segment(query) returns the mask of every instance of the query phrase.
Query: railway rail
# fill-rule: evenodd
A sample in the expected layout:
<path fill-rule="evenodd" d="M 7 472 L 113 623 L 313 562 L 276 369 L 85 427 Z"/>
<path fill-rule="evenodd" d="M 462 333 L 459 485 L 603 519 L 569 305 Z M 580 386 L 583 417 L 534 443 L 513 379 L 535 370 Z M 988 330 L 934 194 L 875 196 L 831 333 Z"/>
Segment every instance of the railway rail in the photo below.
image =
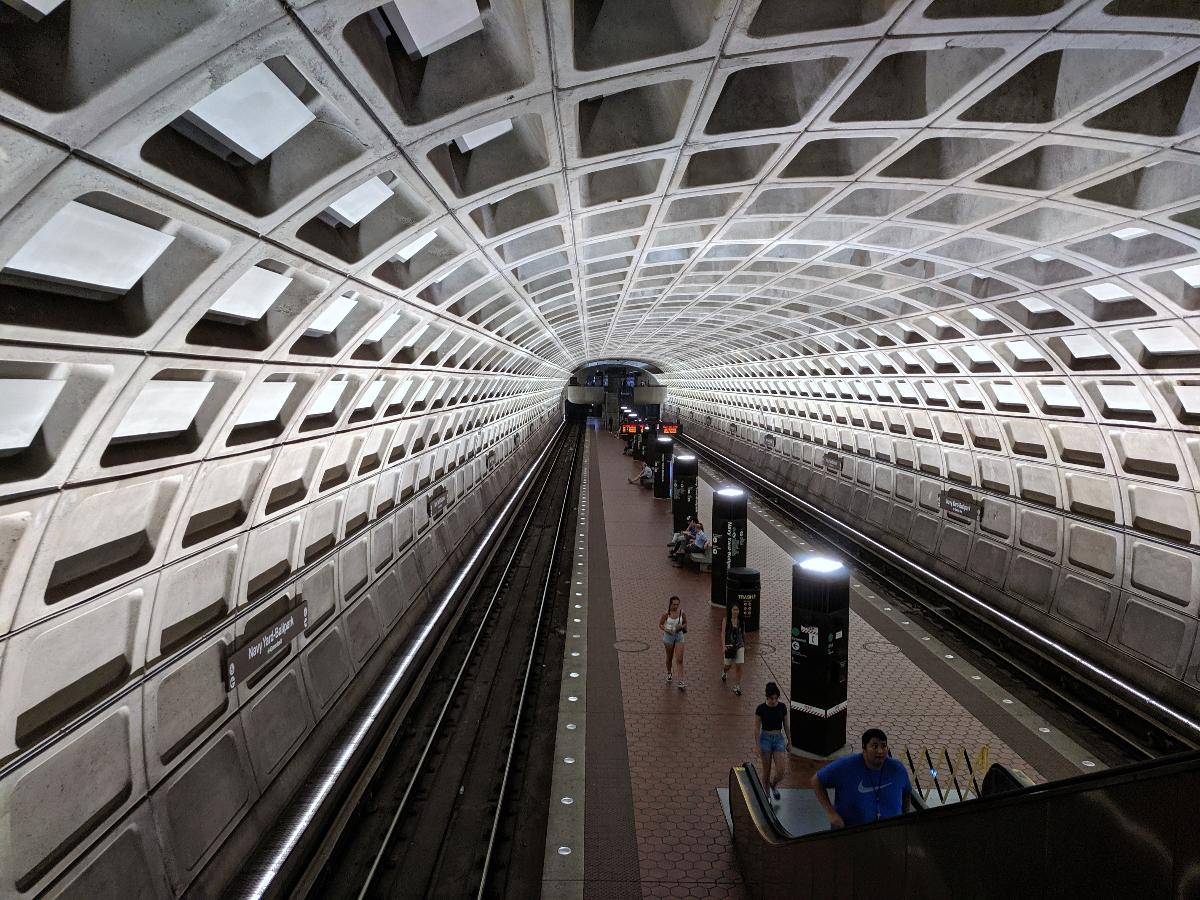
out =
<path fill-rule="evenodd" d="M 469 602 L 394 738 L 376 755 L 374 776 L 327 854 L 323 869 L 308 880 L 307 895 L 321 898 L 539 896 L 540 880 L 568 590 L 572 517 L 577 504 L 582 427 L 573 426 L 544 464 L 481 584 Z"/>

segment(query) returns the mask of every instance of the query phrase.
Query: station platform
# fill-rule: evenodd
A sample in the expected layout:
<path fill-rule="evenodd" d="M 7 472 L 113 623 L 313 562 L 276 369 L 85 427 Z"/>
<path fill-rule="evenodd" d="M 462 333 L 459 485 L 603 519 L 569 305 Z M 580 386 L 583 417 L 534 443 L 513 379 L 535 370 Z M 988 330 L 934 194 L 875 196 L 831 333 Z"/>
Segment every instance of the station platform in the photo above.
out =
<path fill-rule="evenodd" d="M 575 625 L 568 627 L 568 649 L 577 646 L 565 666 L 576 674 L 565 679 L 559 745 L 571 763 L 557 784 L 576 784 L 568 812 L 552 808 L 544 896 L 599 898 L 652 897 L 742 897 L 741 881 L 721 801 L 731 766 L 760 757 L 754 739 L 754 712 L 768 680 L 778 682 L 786 702 L 790 691 L 789 632 L 792 559 L 812 550 L 801 533 L 750 498 L 747 563 L 762 575 L 761 630 L 748 636 L 741 697 L 721 680 L 720 610 L 709 605 L 710 575 L 672 565 L 665 552 L 672 531 L 670 503 L 629 482 L 641 465 L 622 453 L 623 442 L 592 422 L 576 552 Z M 888 602 L 887 588 L 856 577 L 852 580 L 848 736 L 853 745 L 866 727 L 883 727 L 897 756 L 907 748 L 987 749 L 991 762 L 1002 762 L 1037 781 L 1061 778 L 1102 767 L 1087 750 Z M 679 594 L 688 617 L 684 690 L 664 681 L 664 656 L 658 622 L 671 594 Z M 792 757 L 782 805 L 811 816 L 810 776 L 823 763 Z M 709 525 L 712 489 L 720 477 L 702 465 L 697 507 L 702 521 Z"/>

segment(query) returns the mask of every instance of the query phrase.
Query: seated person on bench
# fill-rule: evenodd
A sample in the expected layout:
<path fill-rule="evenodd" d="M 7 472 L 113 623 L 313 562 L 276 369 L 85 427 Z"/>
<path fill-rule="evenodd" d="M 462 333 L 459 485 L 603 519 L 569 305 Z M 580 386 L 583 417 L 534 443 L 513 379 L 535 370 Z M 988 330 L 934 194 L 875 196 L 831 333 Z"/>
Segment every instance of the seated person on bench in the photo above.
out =
<path fill-rule="evenodd" d="M 699 526 L 695 516 L 689 515 L 687 520 L 687 524 L 684 530 L 673 534 L 672 540 L 668 545 L 668 556 L 674 556 L 682 551 L 685 546 L 694 538 Z"/>
<path fill-rule="evenodd" d="M 693 553 L 706 554 L 710 542 L 710 538 L 705 531 L 702 523 L 696 522 L 697 529 L 695 534 L 683 549 L 677 556 L 678 559 L 685 560 Z"/>
<path fill-rule="evenodd" d="M 636 477 L 627 481 L 631 484 L 637 483 L 644 487 L 648 486 L 653 484 L 654 476 L 652 468 L 648 464 L 643 463 L 641 473 Z"/>

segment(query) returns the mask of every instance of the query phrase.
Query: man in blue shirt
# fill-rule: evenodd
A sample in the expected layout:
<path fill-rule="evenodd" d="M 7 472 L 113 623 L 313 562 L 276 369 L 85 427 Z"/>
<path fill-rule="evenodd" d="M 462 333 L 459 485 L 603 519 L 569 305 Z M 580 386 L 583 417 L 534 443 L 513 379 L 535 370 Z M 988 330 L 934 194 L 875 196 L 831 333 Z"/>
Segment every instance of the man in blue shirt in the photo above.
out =
<path fill-rule="evenodd" d="M 881 729 L 871 728 L 862 734 L 862 753 L 837 759 L 817 772 L 811 782 L 816 798 L 825 810 L 834 829 L 859 825 L 908 812 L 911 804 L 911 785 L 907 769 L 902 763 L 888 755 L 887 736 Z M 835 789 L 835 800 L 830 802 L 828 788 Z"/>

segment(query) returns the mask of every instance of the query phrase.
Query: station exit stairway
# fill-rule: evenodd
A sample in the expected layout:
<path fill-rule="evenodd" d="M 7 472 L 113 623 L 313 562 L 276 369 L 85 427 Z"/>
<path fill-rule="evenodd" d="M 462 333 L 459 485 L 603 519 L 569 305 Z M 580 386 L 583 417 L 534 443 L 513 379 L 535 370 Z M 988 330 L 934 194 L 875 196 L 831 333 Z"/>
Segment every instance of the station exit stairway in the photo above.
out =
<path fill-rule="evenodd" d="M 977 798 L 857 827 L 796 837 L 781 827 L 754 766 L 746 763 L 730 770 L 729 793 L 734 845 L 748 896 L 765 900 L 827 900 L 862 897 L 913 900 L 1196 900 L 1200 897 L 1200 844 L 1195 819 L 1200 807 L 1200 753 L 1195 751 L 1035 786 L 997 763 L 986 771 Z"/>

